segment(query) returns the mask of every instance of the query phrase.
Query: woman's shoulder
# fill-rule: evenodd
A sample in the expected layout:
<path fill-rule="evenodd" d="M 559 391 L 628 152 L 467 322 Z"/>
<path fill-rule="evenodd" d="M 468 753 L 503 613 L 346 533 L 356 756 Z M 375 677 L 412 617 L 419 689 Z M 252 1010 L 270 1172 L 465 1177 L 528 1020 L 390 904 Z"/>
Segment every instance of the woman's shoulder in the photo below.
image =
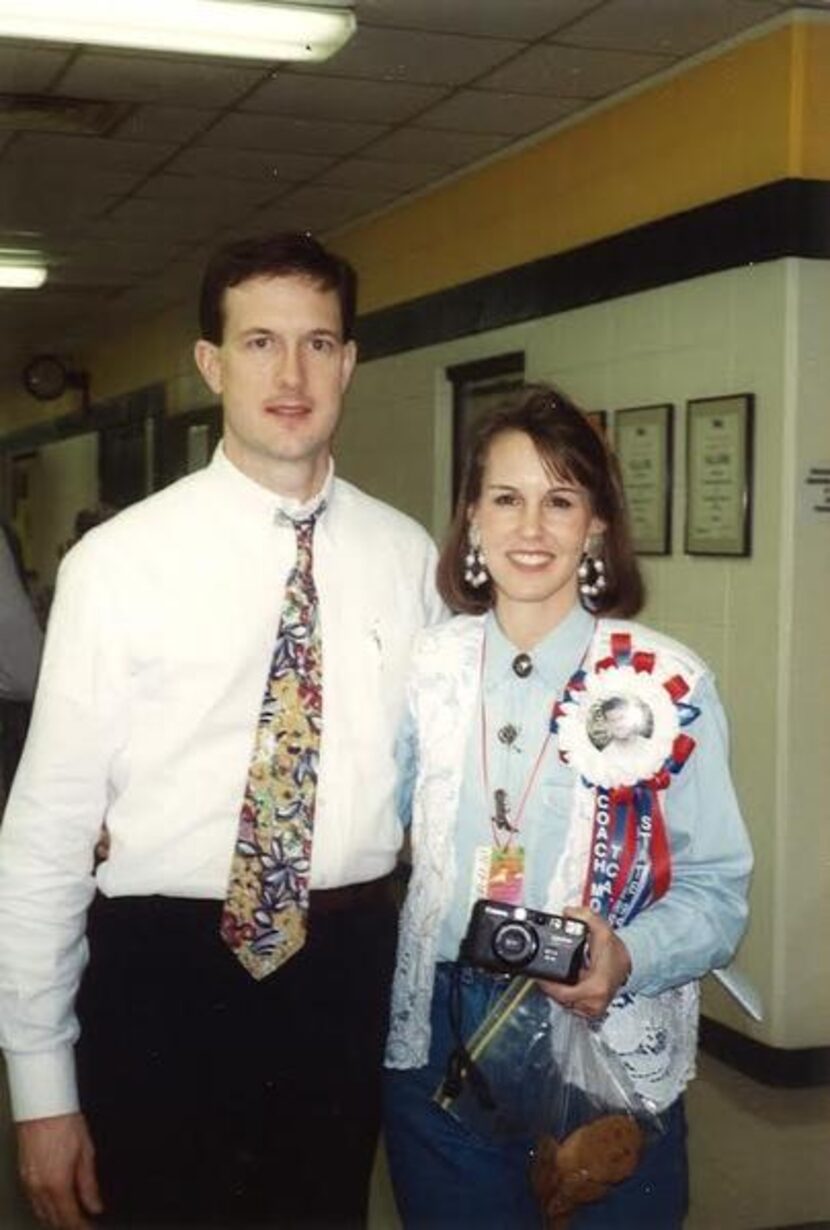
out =
<path fill-rule="evenodd" d="M 436 667 L 451 667 L 457 663 L 463 663 L 471 655 L 476 656 L 480 652 L 485 616 L 456 615 L 441 622 L 422 629 L 416 638 L 413 655 L 413 668 L 416 674 L 433 671 Z"/>
<path fill-rule="evenodd" d="M 437 648 L 456 645 L 471 641 L 480 641 L 486 616 L 482 615 L 454 615 L 442 621 L 424 628 L 419 633 L 417 642 L 418 646 L 427 646 Z"/>
<path fill-rule="evenodd" d="M 692 648 L 678 640 L 645 624 L 632 620 L 609 617 L 598 620 L 594 654 L 595 659 L 613 654 L 620 651 L 620 638 L 627 638 L 625 653 L 655 653 L 662 661 L 664 670 L 678 669 L 683 673 L 698 678 L 712 675 L 710 667 Z"/>

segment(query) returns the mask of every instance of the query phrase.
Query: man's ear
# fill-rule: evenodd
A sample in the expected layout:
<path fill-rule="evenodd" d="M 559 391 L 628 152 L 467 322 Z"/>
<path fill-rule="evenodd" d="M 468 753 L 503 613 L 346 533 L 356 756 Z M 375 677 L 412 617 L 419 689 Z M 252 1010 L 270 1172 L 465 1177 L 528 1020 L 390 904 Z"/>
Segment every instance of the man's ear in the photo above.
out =
<path fill-rule="evenodd" d="M 194 357 L 197 367 L 205 382 L 214 394 L 221 395 L 222 391 L 222 372 L 218 346 L 204 339 L 200 339 L 195 343 L 194 352 Z"/>
<path fill-rule="evenodd" d="M 341 392 L 345 393 L 349 384 L 356 364 L 357 356 L 357 348 L 355 340 L 351 339 L 344 344 L 341 360 Z"/>

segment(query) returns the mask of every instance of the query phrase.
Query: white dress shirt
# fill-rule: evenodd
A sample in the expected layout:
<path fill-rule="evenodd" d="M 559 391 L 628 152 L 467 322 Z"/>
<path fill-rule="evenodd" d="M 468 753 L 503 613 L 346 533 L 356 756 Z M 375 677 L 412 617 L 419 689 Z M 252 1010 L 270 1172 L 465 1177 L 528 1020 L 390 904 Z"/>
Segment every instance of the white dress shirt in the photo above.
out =
<path fill-rule="evenodd" d="M 152 895 L 224 898 L 256 724 L 279 622 L 285 580 L 295 560 L 295 533 L 285 518 L 304 509 L 249 480 L 228 461 L 220 447 L 208 468 L 173 485 L 91 532 L 67 555 L 60 569 L 30 733 L 0 832 L 0 1041 L 6 1051 L 15 1118 L 24 1119 L 76 1109 L 72 1045 L 79 1030 L 72 1006 L 86 959 L 85 912 L 97 888 L 107 896 Z M 314 538 L 314 572 L 320 601 L 323 647 L 323 725 L 311 875 L 312 887 L 323 888 L 374 879 L 392 869 L 401 837 L 395 806 L 394 737 L 403 706 L 403 686 L 412 640 L 420 627 L 439 618 L 441 607 L 434 588 L 435 548 L 420 525 L 329 474 Z M 92 876 L 92 849 L 105 819 L 111 836 L 109 857 Z"/>

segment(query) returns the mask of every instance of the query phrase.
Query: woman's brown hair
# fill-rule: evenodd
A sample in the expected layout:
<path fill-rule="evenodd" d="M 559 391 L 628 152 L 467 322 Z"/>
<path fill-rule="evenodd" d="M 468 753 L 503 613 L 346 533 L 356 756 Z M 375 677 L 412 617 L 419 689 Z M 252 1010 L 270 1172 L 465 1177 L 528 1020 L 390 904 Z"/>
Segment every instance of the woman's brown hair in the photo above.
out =
<path fill-rule="evenodd" d="M 641 609 L 645 598 L 644 584 L 632 546 L 617 462 L 596 430 L 568 397 L 552 387 L 528 384 L 519 394 L 519 399 L 495 409 L 479 424 L 467 458 L 459 499 L 438 566 L 437 586 L 445 602 L 455 613 L 480 614 L 491 608 L 496 598 L 491 580 L 476 589 L 464 579 L 464 558 L 468 549 L 469 512 L 481 497 L 484 468 L 493 440 L 506 432 L 519 431 L 531 438 L 545 466 L 558 476 L 580 485 L 588 494 L 593 514 L 604 523 L 602 558 L 605 566 L 606 589 L 594 599 L 582 600 L 594 613 L 631 617 Z"/>

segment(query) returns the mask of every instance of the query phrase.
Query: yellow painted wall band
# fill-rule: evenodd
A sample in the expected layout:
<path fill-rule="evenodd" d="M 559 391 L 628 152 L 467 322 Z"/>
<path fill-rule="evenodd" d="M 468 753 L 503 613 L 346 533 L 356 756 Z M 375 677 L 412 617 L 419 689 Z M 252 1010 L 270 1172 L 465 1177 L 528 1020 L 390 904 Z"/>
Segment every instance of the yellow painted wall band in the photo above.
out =
<path fill-rule="evenodd" d="M 487 165 L 440 188 L 335 237 L 334 245 L 354 262 L 362 278 L 361 310 L 371 311 L 571 248 L 738 192 L 789 177 L 830 178 L 830 25 L 795 22 L 743 43 L 558 130 L 547 139 Z"/>

